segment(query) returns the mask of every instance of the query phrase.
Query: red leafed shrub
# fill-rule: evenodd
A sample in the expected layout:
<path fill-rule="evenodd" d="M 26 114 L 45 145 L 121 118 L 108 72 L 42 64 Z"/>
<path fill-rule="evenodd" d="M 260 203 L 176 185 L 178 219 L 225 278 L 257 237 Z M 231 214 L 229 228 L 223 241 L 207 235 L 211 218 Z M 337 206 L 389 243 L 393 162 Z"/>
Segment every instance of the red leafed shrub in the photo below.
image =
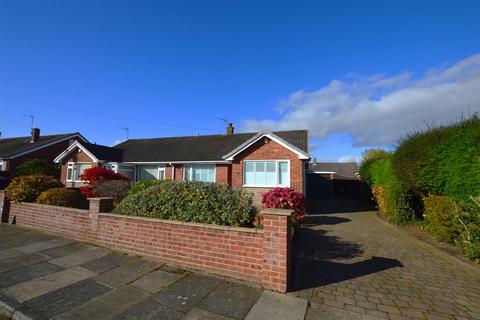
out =
<path fill-rule="evenodd" d="M 113 172 L 110 168 L 104 167 L 97 166 L 90 168 L 86 169 L 82 175 L 80 175 L 80 179 L 87 184 L 81 187 L 80 186 L 81 193 L 86 197 L 92 197 L 96 196 L 95 191 L 94 193 L 95 188 L 99 182 L 107 181 L 112 180 L 120 180 L 127 181 L 131 180 L 126 176 L 118 173 Z"/>
<path fill-rule="evenodd" d="M 303 193 L 294 191 L 294 189 L 277 187 L 263 194 L 262 195 L 262 204 L 264 208 L 291 209 L 296 211 L 295 220 L 298 222 L 302 222 L 304 218 L 305 214 L 305 206 L 304 197 Z"/>

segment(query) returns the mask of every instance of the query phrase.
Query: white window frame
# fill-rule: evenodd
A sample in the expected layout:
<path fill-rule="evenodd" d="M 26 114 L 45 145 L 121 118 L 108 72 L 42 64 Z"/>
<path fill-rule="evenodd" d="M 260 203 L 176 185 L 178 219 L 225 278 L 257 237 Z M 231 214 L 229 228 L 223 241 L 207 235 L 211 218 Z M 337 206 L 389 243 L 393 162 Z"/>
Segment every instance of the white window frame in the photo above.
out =
<path fill-rule="evenodd" d="M 190 164 L 184 164 L 183 167 L 183 181 L 194 181 L 192 178 L 193 178 L 193 166 L 200 165 L 198 166 L 207 165 L 213 165 L 214 169 L 214 172 L 213 176 L 214 178 L 212 182 L 209 181 L 209 183 L 216 183 L 216 164 L 208 163 L 201 164 L 199 163 L 194 163 Z M 190 175 L 189 180 L 186 179 L 186 168 L 189 167 L 190 169 Z"/>
<path fill-rule="evenodd" d="M 75 165 L 80 164 L 89 164 L 91 165 L 90 168 L 94 167 L 92 162 L 69 162 L 67 163 L 66 182 L 83 182 L 83 180 L 76 180 L 68 179 L 68 171 L 71 166 L 72 170 L 72 178 L 75 177 L 76 173 Z M 79 177 L 81 175 L 78 175 L 78 179 Z"/>
<path fill-rule="evenodd" d="M 264 159 L 260 160 L 243 160 L 243 165 L 242 163 L 243 171 L 243 187 L 260 188 L 265 188 L 286 187 L 290 187 L 291 183 L 291 167 L 290 160 L 288 159 Z M 256 162 L 275 162 L 276 176 L 276 184 L 272 186 L 273 185 L 249 185 L 245 183 L 246 179 L 246 173 L 245 166 L 246 168 L 246 163 L 254 163 Z M 286 185 L 281 185 L 279 184 L 280 176 L 279 166 L 279 162 L 287 162 L 288 164 L 288 171 L 289 183 Z"/>
<path fill-rule="evenodd" d="M 0 171 L 6 171 L 5 168 L 5 162 L 4 160 L 0 160 Z"/>
<path fill-rule="evenodd" d="M 152 163 L 146 163 L 144 164 L 140 164 L 136 165 L 136 169 L 134 171 L 135 181 L 144 181 L 139 179 L 140 175 L 140 167 L 143 166 L 148 165 L 152 166 L 157 165 L 157 167 L 155 179 L 158 180 L 166 180 L 166 169 L 164 164 Z M 163 179 L 160 179 L 160 172 L 163 172 Z"/>

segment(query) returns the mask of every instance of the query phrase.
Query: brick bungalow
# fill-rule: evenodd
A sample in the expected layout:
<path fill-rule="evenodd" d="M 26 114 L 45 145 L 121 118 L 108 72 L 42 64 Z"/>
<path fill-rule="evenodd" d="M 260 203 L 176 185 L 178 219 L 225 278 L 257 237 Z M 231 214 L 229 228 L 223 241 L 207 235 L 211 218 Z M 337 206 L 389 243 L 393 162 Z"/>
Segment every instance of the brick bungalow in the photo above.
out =
<path fill-rule="evenodd" d="M 30 136 L 16 137 L 0 139 L 0 176 L 4 185 L 15 175 L 15 170 L 17 166 L 26 160 L 33 159 L 45 159 L 52 163 L 57 155 L 64 150 L 75 141 L 88 142 L 85 138 L 78 133 L 70 133 L 50 135 L 40 136 L 40 128 L 33 128 Z"/>
<path fill-rule="evenodd" d="M 258 195 L 269 189 L 278 186 L 290 187 L 301 192 L 305 191 L 305 178 L 308 159 L 308 132 L 304 130 L 270 132 L 234 133 L 233 126 L 229 124 L 226 134 L 145 139 L 131 139 L 112 147 L 98 145 L 79 141 L 66 148 L 54 161 L 62 164 L 61 181 L 68 187 L 77 187 L 81 185 L 79 177 L 85 169 L 94 166 L 106 166 L 117 172 L 128 176 L 134 181 L 153 179 L 164 179 L 182 181 L 202 181 L 218 183 L 248 189 Z"/>

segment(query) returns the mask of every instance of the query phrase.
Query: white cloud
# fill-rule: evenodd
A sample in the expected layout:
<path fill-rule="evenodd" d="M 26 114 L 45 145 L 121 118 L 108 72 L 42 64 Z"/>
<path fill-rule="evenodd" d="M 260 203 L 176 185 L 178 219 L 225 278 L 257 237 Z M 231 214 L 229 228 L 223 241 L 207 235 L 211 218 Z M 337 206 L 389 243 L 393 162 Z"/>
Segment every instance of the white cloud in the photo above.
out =
<path fill-rule="evenodd" d="M 343 156 L 338 159 L 338 162 L 344 162 L 342 163 L 349 162 L 355 162 L 360 163 L 361 161 L 361 156 L 347 155 Z"/>
<path fill-rule="evenodd" d="M 250 119 L 243 122 L 244 130 L 258 130 L 267 129 L 274 130 L 309 129 L 311 138 L 321 139 L 332 133 L 347 133 L 351 135 L 355 146 L 387 146 L 393 144 L 403 135 L 413 130 L 424 129 L 426 124 L 445 123 L 456 119 L 471 112 L 480 111 L 480 53 L 449 66 L 442 65 L 429 70 L 419 77 L 407 72 L 388 77 L 384 75 L 373 75 L 368 77 L 348 76 L 346 80 L 333 80 L 327 85 L 315 91 L 298 91 L 293 93 L 276 107 L 280 119 Z"/>

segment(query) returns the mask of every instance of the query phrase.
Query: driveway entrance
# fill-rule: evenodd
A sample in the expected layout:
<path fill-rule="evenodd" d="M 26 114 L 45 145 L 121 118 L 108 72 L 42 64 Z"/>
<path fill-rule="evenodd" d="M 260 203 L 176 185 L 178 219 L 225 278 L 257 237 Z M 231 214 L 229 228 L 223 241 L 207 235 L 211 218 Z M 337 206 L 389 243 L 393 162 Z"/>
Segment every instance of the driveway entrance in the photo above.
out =
<path fill-rule="evenodd" d="M 389 319 L 480 319 L 480 269 L 457 259 L 427 244 L 416 239 L 393 226 L 381 220 L 372 212 L 351 212 L 312 215 L 306 218 L 306 223 L 297 234 L 295 240 L 292 287 L 294 296 L 307 298 L 312 302 L 306 319 L 330 319 L 326 314 L 331 314 L 331 319 L 362 319 L 374 317 Z"/>

